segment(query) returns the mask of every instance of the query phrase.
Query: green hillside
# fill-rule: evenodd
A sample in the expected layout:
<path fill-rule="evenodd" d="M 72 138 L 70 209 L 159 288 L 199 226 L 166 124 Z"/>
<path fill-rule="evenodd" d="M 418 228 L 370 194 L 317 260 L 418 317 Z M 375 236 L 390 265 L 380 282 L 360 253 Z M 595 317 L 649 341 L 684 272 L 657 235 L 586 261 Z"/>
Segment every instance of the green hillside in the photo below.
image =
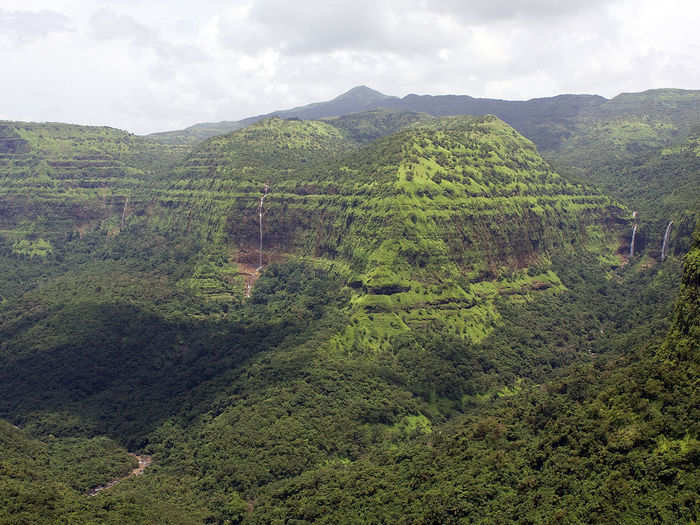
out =
<path fill-rule="evenodd" d="M 0 515 L 0 523 L 267 523 L 300 522 L 355 523 L 544 522 L 608 522 L 627 519 L 696 520 L 696 394 L 690 376 L 673 368 L 693 344 L 692 278 L 686 277 L 670 338 L 663 344 L 681 274 L 682 236 L 677 233 L 667 260 L 627 256 L 633 211 L 597 190 L 559 175 L 539 154 L 534 143 L 494 116 L 435 118 L 373 110 L 364 114 L 314 121 L 274 118 L 207 140 L 188 151 L 110 130 L 31 125 L 33 136 L 15 124 L 4 140 L 7 162 L 0 170 L 1 203 L 18 203 L 0 233 L 0 418 L 0 437 L 12 453 L 0 467 L 0 499 L 24 502 Z M 120 476 L 134 466 L 125 450 L 154 457 L 147 470 L 91 497 L 86 490 Z M 100 168 L 81 166 L 81 137 L 112 170 L 95 188 Z M 42 161 L 49 165 L 42 194 L 14 185 L 35 177 Z M 15 167 L 24 154 L 32 160 L 21 175 Z M 83 222 L 81 209 L 98 210 Z"/>
<path fill-rule="evenodd" d="M 539 523 L 555 521 L 565 523 L 695 523 L 700 512 L 698 462 L 700 456 L 699 419 L 700 394 L 697 383 L 699 370 L 698 259 L 700 252 L 700 229 L 696 229 L 694 246 L 686 257 L 683 284 L 671 329 L 664 342 L 656 338 L 640 343 L 622 339 L 617 343 L 619 354 L 561 370 L 554 378 L 539 387 L 505 395 L 486 408 L 468 413 L 408 444 L 373 453 L 354 462 L 329 464 L 277 485 L 260 498 L 250 523 L 270 523 L 284 519 L 323 523 L 382 522 L 403 523 Z"/>
<path fill-rule="evenodd" d="M 339 129 L 350 139 L 361 144 L 365 144 L 394 133 L 406 128 L 433 119 L 428 114 L 412 112 L 397 112 L 379 109 L 373 111 L 354 113 L 337 117 L 323 119 L 324 121 Z"/>
<path fill-rule="evenodd" d="M 657 89 L 636 93 L 623 93 L 611 99 L 590 95 L 566 95 L 523 101 L 480 99 L 462 95 L 388 97 L 364 87 L 358 87 L 332 101 L 281 111 L 271 114 L 286 118 L 324 118 L 354 141 L 364 143 L 398 131 L 414 123 L 427 120 L 432 116 L 494 114 L 532 141 L 557 170 L 570 180 L 596 185 L 607 194 L 640 213 L 640 247 L 659 245 L 667 224 L 671 219 L 680 229 L 673 230 L 673 243 L 679 255 L 686 250 L 700 199 L 697 189 L 700 185 L 691 173 L 682 173 L 690 158 L 687 154 L 681 161 L 678 154 L 700 119 L 700 92 L 680 89 Z M 240 121 L 197 125 L 182 131 L 163 135 L 178 137 L 191 145 L 210 137 L 252 125 L 266 116 L 258 116 Z M 676 176 L 682 179 L 680 186 L 676 185 Z M 659 198 L 664 204 L 657 206 Z"/>
<path fill-rule="evenodd" d="M 80 500 L 87 499 L 88 490 L 116 478 L 124 476 L 133 468 L 136 461 L 121 447 L 107 437 L 89 438 L 58 438 L 51 436 L 44 442 L 32 438 L 20 429 L 0 419 L 0 442 L 3 452 L 0 462 L 0 523 L 54 523 L 66 520 L 72 515 L 76 518 L 76 523 L 85 523 L 77 516 L 84 510 Z"/>
<path fill-rule="evenodd" d="M 641 154 L 683 142 L 692 128 L 700 119 L 700 92 L 666 89 L 629 94 L 622 94 L 598 106 L 589 113 L 578 115 L 573 132 L 556 147 L 544 148 L 560 163 L 588 171 L 620 161 L 630 160 Z"/>
<path fill-rule="evenodd" d="M 205 237 L 229 248 L 240 263 L 252 263 L 258 254 L 259 232 L 258 204 L 266 183 L 270 185 L 270 195 L 266 197 L 263 222 L 264 260 L 281 260 L 294 255 L 339 261 L 350 283 L 363 295 L 359 301 L 378 312 L 411 309 L 410 305 L 455 300 L 468 303 L 476 298 L 467 291 L 470 280 L 511 278 L 513 272 L 538 266 L 544 283 L 557 282 L 547 273 L 548 257 L 558 249 L 567 250 L 573 243 L 588 244 L 613 265 L 623 262 L 615 255 L 624 242 L 614 221 L 626 222 L 625 213 L 606 198 L 586 191 L 563 180 L 542 161 L 532 144 L 496 118 L 460 118 L 414 123 L 411 128 L 359 148 L 328 124 L 274 119 L 222 137 L 211 139 L 195 150 L 184 163 L 171 171 L 176 179 L 166 197 L 190 231 L 203 228 Z"/>
<path fill-rule="evenodd" d="M 673 221 L 669 239 L 669 246 L 677 256 L 687 252 L 694 225 L 700 212 L 700 158 L 698 154 L 698 129 L 692 131 L 688 139 L 678 145 L 661 148 L 636 156 L 632 161 L 614 161 L 609 164 L 590 171 L 586 178 L 606 193 L 615 197 L 637 212 L 638 233 L 636 247 L 638 252 L 645 252 L 654 257 L 659 258 L 664 233 L 670 221 Z"/>
<path fill-rule="evenodd" d="M 142 200 L 146 185 L 153 174 L 176 161 L 183 153 L 181 149 L 165 146 L 116 129 L 49 123 L 27 123 L 2 121 L 0 126 L 0 234 L 10 239 L 33 243 L 28 253 L 45 254 L 50 248 L 48 243 L 73 231 L 83 232 L 104 223 L 105 228 L 118 228 L 127 196 L 131 196 L 132 202 Z"/>

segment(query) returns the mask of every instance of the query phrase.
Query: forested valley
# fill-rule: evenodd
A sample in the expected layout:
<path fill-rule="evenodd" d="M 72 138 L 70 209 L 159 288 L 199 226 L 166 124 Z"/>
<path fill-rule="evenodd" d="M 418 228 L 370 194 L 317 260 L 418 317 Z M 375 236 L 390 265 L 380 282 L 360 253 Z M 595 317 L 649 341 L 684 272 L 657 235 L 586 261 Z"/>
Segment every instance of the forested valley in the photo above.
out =
<path fill-rule="evenodd" d="M 524 523 L 696 523 L 700 512 L 700 119 L 700 91 L 658 90 L 615 97 L 565 96 L 518 103 L 465 97 L 390 97 L 361 86 L 329 102 L 244 120 L 143 136 L 105 127 L 0 120 L 0 524 Z"/>

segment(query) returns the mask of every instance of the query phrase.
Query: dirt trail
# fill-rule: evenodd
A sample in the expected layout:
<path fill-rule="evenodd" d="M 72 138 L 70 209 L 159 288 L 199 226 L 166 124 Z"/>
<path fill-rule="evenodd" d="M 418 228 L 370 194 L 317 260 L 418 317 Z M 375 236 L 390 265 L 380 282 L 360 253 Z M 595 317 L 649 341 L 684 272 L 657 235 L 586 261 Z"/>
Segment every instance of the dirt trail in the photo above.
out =
<path fill-rule="evenodd" d="M 131 453 L 128 454 L 130 455 L 138 460 L 138 466 L 125 476 L 113 480 L 103 485 L 92 488 L 88 493 L 89 496 L 94 496 L 100 492 L 114 486 L 122 481 L 131 477 L 141 475 L 144 471 L 152 462 L 152 457 L 147 455 L 141 456 Z"/>

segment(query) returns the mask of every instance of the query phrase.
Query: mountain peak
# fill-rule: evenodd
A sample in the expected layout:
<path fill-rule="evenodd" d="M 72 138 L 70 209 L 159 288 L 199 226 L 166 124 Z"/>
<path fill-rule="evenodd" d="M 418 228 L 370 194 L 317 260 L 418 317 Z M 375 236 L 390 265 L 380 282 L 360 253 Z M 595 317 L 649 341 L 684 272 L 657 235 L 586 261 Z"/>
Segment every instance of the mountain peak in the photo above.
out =
<path fill-rule="evenodd" d="M 368 102 L 386 99 L 391 97 L 364 85 L 360 85 L 352 88 L 351 89 L 335 98 L 334 101 L 348 100 L 352 99 L 352 100 Z"/>
<path fill-rule="evenodd" d="M 305 120 L 311 120 L 350 114 L 369 110 L 376 109 L 387 100 L 395 98 L 381 93 L 363 85 L 355 87 L 331 100 L 324 102 L 315 103 L 283 111 L 279 111 L 272 114 L 285 118 L 296 117 Z"/>

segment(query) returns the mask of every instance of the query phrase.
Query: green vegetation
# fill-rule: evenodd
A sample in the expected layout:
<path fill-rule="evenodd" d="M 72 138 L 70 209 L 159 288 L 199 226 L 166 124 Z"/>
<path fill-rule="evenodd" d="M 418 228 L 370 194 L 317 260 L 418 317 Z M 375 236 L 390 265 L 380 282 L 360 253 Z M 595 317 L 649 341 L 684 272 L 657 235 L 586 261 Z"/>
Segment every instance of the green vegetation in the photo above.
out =
<path fill-rule="evenodd" d="M 326 122 L 339 129 L 349 138 L 358 143 L 364 144 L 397 132 L 410 126 L 422 123 L 431 120 L 430 116 L 424 113 L 406 112 L 394 112 L 380 109 L 368 112 L 356 113 L 325 119 Z"/>
<path fill-rule="evenodd" d="M 80 234 L 99 228 L 114 234 L 119 231 L 122 222 L 149 201 L 151 194 L 149 186 L 154 174 L 166 168 L 185 154 L 180 148 L 167 146 L 111 128 L 102 128 L 51 123 L 45 124 L 1 121 L 0 126 L 0 235 L 18 242 L 17 249 L 20 254 L 44 256 L 50 248 L 43 243 L 61 242 L 66 235 Z"/>
<path fill-rule="evenodd" d="M 0 460 L 0 523 L 495 523 L 691 522 L 698 519 L 697 268 L 699 233 L 685 263 L 680 296 L 673 308 L 682 273 L 681 250 L 691 248 L 695 139 L 647 159 L 638 172 L 621 160 L 629 173 L 657 175 L 660 165 L 685 191 L 675 194 L 671 180 L 637 193 L 621 186 L 615 195 L 651 215 L 656 191 L 664 195 L 676 224 L 669 258 L 658 262 L 645 229 L 640 229 L 640 257 L 626 258 L 633 212 L 614 199 L 555 171 L 540 157 L 533 143 L 496 117 L 446 117 L 374 111 L 318 121 L 268 119 L 186 149 L 103 128 L 3 123 L 0 207 L 0 444 L 7 452 Z M 92 496 L 86 491 L 130 472 L 135 461 L 126 451 L 152 455 L 154 463 L 141 474 Z M 264 269 L 257 273 L 260 199 L 268 183 L 262 221 Z M 110 167 L 105 177 L 87 149 Z"/>
<path fill-rule="evenodd" d="M 89 489 L 109 480 L 124 476 L 133 468 L 135 461 L 124 449 L 106 437 L 92 438 L 57 438 L 51 435 L 43 442 L 31 438 L 26 433 L 0 419 L 0 442 L 3 452 L 0 462 L 0 523 L 50 523 L 64 520 L 74 512 L 81 510 L 78 501 L 84 498 Z"/>
<path fill-rule="evenodd" d="M 700 92 L 668 89 L 659 89 L 640 93 L 622 94 L 577 116 L 568 135 L 557 144 L 549 147 L 543 145 L 543 150 L 560 164 L 586 170 L 586 174 L 619 161 L 631 161 L 638 156 L 672 145 L 681 143 L 700 119 Z"/>
<path fill-rule="evenodd" d="M 615 353 L 564 368 L 542 386 L 528 389 L 471 410 L 429 434 L 392 449 L 376 451 L 350 464 L 325 465 L 290 480 L 282 481 L 257 501 L 260 510 L 252 515 L 251 523 L 265 523 L 283 519 L 325 523 L 356 522 L 435 523 L 490 522 L 539 523 L 553 519 L 566 523 L 665 523 L 694 522 L 700 513 L 698 466 L 699 396 L 697 381 L 700 364 L 696 351 L 700 340 L 697 310 L 699 285 L 697 259 L 700 249 L 699 227 L 693 249 L 687 256 L 683 285 L 671 330 L 663 343 L 657 338 L 638 345 L 622 338 L 614 343 Z"/>

